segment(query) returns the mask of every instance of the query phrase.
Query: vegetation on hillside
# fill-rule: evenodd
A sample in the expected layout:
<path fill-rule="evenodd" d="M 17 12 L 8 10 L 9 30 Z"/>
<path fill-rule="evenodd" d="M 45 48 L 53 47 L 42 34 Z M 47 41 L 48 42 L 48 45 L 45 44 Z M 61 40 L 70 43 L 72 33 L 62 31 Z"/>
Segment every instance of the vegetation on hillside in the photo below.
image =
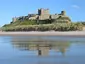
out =
<path fill-rule="evenodd" d="M 85 26 L 85 22 L 78 22 L 80 23 L 84 26 Z"/>
<path fill-rule="evenodd" d="M 54 23 L 56 24 L 52 23 L 54 24 L 40 24 L 36 25 L 38 24 L 34 25 L 24 25 L 10 26 L 6 26 L 2 27 L 2 30 L 5 31 L 52 31 L 50 30 L 57 31 L 73 31 L 80 30 L 78 31 L 82 30 L 82 26 L 83 27 L 81 23 L 68 23 L 70 24 L 64 23 Z"/>
<path fill-rule="evenodd" d="M 10 24 L 6 24 L 2 27 L 10 26 L 14 26 L 23 25 L 36 25 L 37 24 L 36 20 L 26 20 L 22 21 L 18 20 L 15 22 L 11 22 Z"/>

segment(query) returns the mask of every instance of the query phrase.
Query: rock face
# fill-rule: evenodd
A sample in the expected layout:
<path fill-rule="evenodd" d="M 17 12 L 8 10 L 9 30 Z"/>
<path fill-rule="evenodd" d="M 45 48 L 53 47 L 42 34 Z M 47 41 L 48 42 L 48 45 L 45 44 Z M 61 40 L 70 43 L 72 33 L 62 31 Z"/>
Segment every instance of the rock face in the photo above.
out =
<path fill-rule="evenodd" d="M 55 14 L 51 15 L 49 12 L 49 9 L 44 9 L 40 8 L 42 9 L 38 9 L 38 14 L 29 14 L 26 16 L 19 17 L 15 17 L 11 20 L 14 22 L 18 21 L 16 20 L 21 20 L 22 21 L 26 19 L 31 20 L 56 20 L 56 22 L 63 23 L 67 23 L 71 22 L 71 20 L 67 15 L 66 17 L 66 12 L 65 11 L 61 11 L 61 13 L 59 14 Z"/>

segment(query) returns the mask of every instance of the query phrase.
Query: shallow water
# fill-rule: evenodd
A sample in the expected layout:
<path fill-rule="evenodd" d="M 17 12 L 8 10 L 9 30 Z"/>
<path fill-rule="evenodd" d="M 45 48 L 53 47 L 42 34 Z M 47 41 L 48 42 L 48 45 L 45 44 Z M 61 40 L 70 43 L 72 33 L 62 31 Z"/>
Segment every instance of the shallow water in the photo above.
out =
<path fill-rule="evenodd" d="M 72 37 L 62 36 L 63 37 L 59 36 L 0 36 L 0 64 L 85 64 L 85 37 L 74 37 L 70 36 Z"/>

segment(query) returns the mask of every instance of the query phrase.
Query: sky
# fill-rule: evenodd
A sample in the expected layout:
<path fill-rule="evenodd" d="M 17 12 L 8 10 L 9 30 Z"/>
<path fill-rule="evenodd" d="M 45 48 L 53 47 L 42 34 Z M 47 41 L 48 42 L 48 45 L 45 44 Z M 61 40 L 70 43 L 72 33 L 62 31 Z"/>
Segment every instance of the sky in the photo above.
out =
<path fill-rule="evenodd" d="M 30 13 L 37 13 L 37 9 L 42 8 L 48 8 L 50 10 L 50 14 L 61 13 L 62 10 L 65 10 L 68 17 L 69 16 L 73 22 L 80 21 L 85 21 L 85 6 L 84 8 L 85 4 L 85 0 L 0 0 L 0 26 L 3 26 L 5 24 L 9 24 L 12 20 L 13 17 L 16 17 L 28 15 Z"/>

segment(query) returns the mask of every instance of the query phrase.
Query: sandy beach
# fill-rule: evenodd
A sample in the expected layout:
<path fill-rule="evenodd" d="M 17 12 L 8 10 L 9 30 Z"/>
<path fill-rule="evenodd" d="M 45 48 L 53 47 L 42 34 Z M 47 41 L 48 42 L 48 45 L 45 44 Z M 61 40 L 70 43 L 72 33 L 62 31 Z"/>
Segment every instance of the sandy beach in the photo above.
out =
<path fill-rule="evenodd" d="M 85 31 L 75 31 L 63 32 L 58 32 L 52 31 L 42 32 L 32 31 L 30 32 L 0 32 L 0 36 L 24 36 L 22 35 L 27 36 L 85 36 Z"/>

